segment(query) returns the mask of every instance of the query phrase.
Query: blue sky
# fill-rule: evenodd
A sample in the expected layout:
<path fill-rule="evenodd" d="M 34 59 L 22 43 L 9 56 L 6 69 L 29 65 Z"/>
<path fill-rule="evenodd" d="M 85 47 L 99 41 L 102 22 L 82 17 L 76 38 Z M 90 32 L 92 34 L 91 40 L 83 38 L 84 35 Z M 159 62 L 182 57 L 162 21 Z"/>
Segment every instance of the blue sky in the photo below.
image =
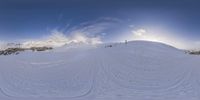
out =
<path fill-rule="evenodd" d="M 97 28 L 107 27 L 105 29 L 100 31 L 94 32 L 90 31 L 90 34 L 103 34 L 106 41 L 122 34 L 126 34 L 130 28 L 135 29 L 143 28 L 148 29 L 153 32 L 157 30 L 167 30 L 169 34 L 174 34 L 188 39 L 195 40 L 200 40 L 200 33 L 199 35 L 200 27 L 200 11 L 200 1 L 198 0 L 0 0 L 0 40 L 15 40 L 29 38 L 38 38 L 50 34 L 52 30 L 65 31 L 64 34 L 70 34 L 69 30 L 79 29 L 88 26 L 98 26 Z M 104 23 L 110 24 L 109 25 L 101 26 L 95 24 Z M 84 27 L 83 23 L 87 23 Z M 93 29 L 94 31 L 96 27 Z"/>

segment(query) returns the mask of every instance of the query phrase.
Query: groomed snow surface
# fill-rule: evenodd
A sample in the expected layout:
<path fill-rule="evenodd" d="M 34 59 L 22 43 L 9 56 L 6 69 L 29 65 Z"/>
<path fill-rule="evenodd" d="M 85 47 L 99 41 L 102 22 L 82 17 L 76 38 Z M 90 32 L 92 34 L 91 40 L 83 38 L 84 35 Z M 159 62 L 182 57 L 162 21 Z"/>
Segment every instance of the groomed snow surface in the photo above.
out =
<path fill-rule="evenodd" d="M 123 43 L 113 43 L 111 48 L 110 46 L 104 47 L 109 44 L 93 45 L 73 45 L 57 48 L 51 51 L 43 52 L 24 52 L 18 55 L 4 56 L 0 56 L 0 100 L 200 100 L 200 57 L 186 54 L 182 51 L 167 45 L 152 42 L 134 41 L 127 44 Z"/>

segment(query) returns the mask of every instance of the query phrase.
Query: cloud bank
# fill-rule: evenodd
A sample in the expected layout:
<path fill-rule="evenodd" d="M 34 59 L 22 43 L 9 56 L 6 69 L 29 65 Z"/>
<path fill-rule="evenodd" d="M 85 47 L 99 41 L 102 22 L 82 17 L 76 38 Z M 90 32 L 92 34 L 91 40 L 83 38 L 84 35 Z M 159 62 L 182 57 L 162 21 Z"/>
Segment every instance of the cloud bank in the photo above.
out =
<path fill-rule="evenodd" d="M 56 33 L 51 33 L 53 34 L 43 39 L 35 40 L 29 40 L 23 43 L 22 42 L 22 47 L 24 48 L 37 47 L 41 47 L 45 46 L 50 47 L 59 47 L 70 44 L 91 44 L 93 45 L 98 44 L 103 42 L 101 41 L 100 37 L 89 37 L 84 34 L 81 33 L 77 33 L 71 36 L 67 36 L 62 33 L 58 32 L 54 32 Z"/>
<path fill-rule="evenodd" d="M 42 39 L 36 40 L 29 40 L 24 42 L 23 45 L 24 47 L 39 46 L 50 46 L 57 47 L 65 45 L 72 43 L 90 44 L 93 44 L 91 45 L 102 43 L 105 36 L 106 35 L 108 35 L 105 32 L 110 29 L 110 28 L 114 26 L 121 21 L 122 20 L 120 20 L 116 18 L 104 17 L 105 18 L 100 18 L 94 21 L 84 22 L 80 24 L 69 28 L 70 24 L 67 24 L 67 27 L 63 29 L 58 30 L 58 29 L 51 31 L 51 35 L 50 36 L 46 36 Z"/>
<path fill-rule="evenodd" d="M 115 18 L 111 18 L 107 17 L 108 18 L 101 18 L 97 20 L 88 22 L 85 22 L 75 26 L 69 28 L 70 24 L 67 24 L 67 27 L 59 30 L 57 29 L 52 30 L 50 35 L 48 36 L 44 36 L 43 38 L 37 39 L 32 39 L 24 40 L 22 43 L 22 47 L 24 48 L 37 47 L 41 47 L 45 46 L 50 47 L 59 47 L 70 44 L 89 44 L 93 45 L 103 43 L 103 40 L 102 40 L 106 34 L 105 31 L 111 27 L 115 25 L 115 23 L 121 21 Z"/>

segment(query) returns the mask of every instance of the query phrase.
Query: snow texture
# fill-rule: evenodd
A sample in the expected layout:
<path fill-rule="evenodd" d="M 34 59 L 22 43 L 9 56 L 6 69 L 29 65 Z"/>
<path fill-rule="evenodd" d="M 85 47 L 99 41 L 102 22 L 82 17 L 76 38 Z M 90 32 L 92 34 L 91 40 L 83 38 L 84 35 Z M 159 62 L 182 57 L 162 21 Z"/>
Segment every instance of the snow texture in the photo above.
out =
<path fill-rule="evenodd" d="M 90 45 L 71 45 L 57 48 L 51 51 L 43 52 L 24 52 L 18 55 L 6 56 L 0 56 L 0 100 L 200 100 L 200 80 L 199 76 L 200 72 L 199 63 L 200 57 L 198 56 L 193 56 L 186 54 L 182 51 L 167 45 L 153 42 L 135 41 L 134 42 L 109 44 L 113 47 L 104 47 L 108 44 Z"/>

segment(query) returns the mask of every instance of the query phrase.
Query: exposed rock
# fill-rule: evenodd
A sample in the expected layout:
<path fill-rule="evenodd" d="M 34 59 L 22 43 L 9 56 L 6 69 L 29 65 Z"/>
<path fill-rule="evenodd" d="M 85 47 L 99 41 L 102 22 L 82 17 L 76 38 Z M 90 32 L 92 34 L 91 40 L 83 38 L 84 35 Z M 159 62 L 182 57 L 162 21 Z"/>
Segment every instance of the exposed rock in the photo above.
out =
<path fill-rule="evenodd" d="M 52 50 L 54 48 L 50 47 L 31 47 L 30 50 L 35 51 L 41 51 Z"/>
<path fill-rule="evenodd" d="M 33 47 L 29 48 L 8 48 L 4 50 L 2 50 L 0 51 L 0 55 L 9 55 L 13 54 L 17 55 L 21 52 L 27 50 L 38 51 L 42 51 L 51 50 L 54 48 L 50 47 Z"/>
<path fill-rule="evenodd" d="M 188 51 L 189 54 L 194 55 L 200 55 L 200 51 Z"/>
<path fill-rule="evenodd" d="M 19 52 L 26 50 L 22 48 L 10 48 L 0 51 L 0 55 L 6 55 L 17 54 L 15 55 L 19 54 Z"/>
<path fill-rule="evenodd" d="M 112 47 L 114 46 L 111 45 L 106 45 L 105 48 Z"/>

